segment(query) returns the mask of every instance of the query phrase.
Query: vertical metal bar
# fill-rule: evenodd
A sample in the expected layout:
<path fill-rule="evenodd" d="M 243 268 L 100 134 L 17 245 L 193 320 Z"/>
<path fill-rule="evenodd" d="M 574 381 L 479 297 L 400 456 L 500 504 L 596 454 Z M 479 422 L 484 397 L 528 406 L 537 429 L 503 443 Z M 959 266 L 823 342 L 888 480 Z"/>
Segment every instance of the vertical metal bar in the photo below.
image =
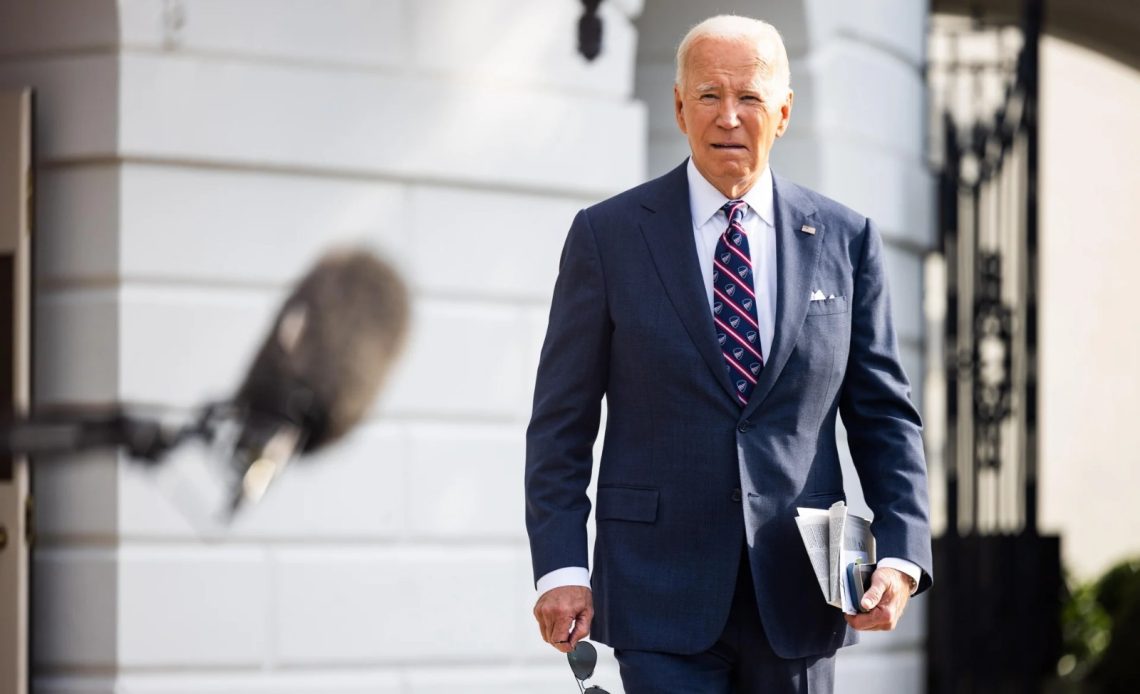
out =
<path fill-rule="evenodd" d="M 1025 42 L 1024 53 L 1025 113 L 1026 164 L 1025 235 L 1026 286 L 1025 301 L 1025 354 L 1026 368 L 1025 391 L 1025 529 L 1028 534 L 1037 534 L 1037 439 L 1037 297 L 1039 293 L 1037 269 L 1037 166 L 1040 151 L 1037 139 L 1037 99 L 1039 92 L 1041 28 L 1044 0 L 1025 0 Z"/>
<path fill-rule="evenodd" d="M 1022 361 L 1018 336 L 1020 332 L 1012 322 L 1021 303 L 1018 297 L 1020 255 L 1014 223 L 1014 208 L 1018 203 L 1014 196 L 1013 179 L 1016 163 L 1013 152 L 1008 146 L 1009 126 L 1008 121 L 1002 125 L 1001 141 L 1000 216 L 1003 275 L 1007 280 L 1003 283 L 1002 302 L 1010 307 L 1011 337 L 1005 356 L 1005 375 L 1010 385 L 1011 414 L 1002 425 L 1003 448 L 1002 497 L 1004 505 L 1001 524 L 1003 533 L 1013 530 L 1020 526 L 1023 503 L 1019 478 L 1020 460 L 1019 450 L 1023 443 L 1017 424 L 1019 420 L 1020 399 L 1017 395 L 1021 383 L 1014 368 Z M 1006 118 L 1010 115 L 1007 109 Z"/>
<path fill-rule="evenodd" d="M 31 397 L 31 181 L 32 163 L 31 144 L 32 101 L 30 90 L 0 92 L 0 307 L 0 417 L 26 414 Z M 28 624 L 30 545 L 28 521 L 30 474 L 27 461 L 21 456 L 4 461 L 0 483 L 0 692 L 24 693 L 28 686 Z"/>
<path fill-rule="evenodd" d="M 15 413 L 15 372 L 14 363 L 16 358 L 15 309 L 16 298 L 14 294 L 16 270 L 16 262 L 15 255 L 10 248 L 1 248 L 6 245 L 0 240 L 0 421 L 7 421 L 12 419 Z M 0 484 L 12 484 L 15 473 L 15 461 L 13 456 L 0 454 Z M 7 196 L 0 195 L 0 199 Z"/>
<path fill-rule="evenodd" d="M 958 269 L 958 244 L 959 164 L 961 155 L 956 126 L 947 112 L 943 117 L 945 150 L 941 176 L 939 213 L 941 221 L 942 250 L 945 261 L 945 276 L 947 300 L 944 321 L 945 340 L 946 426 L 946 455 L 944 467 L 946 477 L 947 511 L 946 533 L 960 536 L 959 519 L 958 433 L 960 414 L 958 349 L 959 292 Z"/>
<path fill-rule="evenodd" d="M 1028 494 L 1026 490 L 1026 460 L 1031 442 L 1029 438 L 1026 411 L 1029 407 L 1027 384 L 1028 370 L 1026 363 L 1028 356 L 1028 338 L 1026 334 L 1026 318 L 1025 301 L 1019 301 L 1017 307 L 1017 323 L 1020 327 L 1019 347 L 1020 351 L 1017 368 L 1019 403 L 1017 413 L 1018 430 L 1022 443 L 1018 451 L 1018 490 L 1021 494 L 1018 531 L 1024 531 L 1028 523 Z M 1024 125 L 1025 115 L 1024 111 L 1020 114 L 1013 144 L 1017 166 L 1016 186 L 1014 191 L 1017 215 L 1015 226 L 1017 242 L 1022 251 L 1018 255 L 1018 265 L 1017 294 L 1023 298 L 1028 293 L 1028 264 L 1025 251 L 1025 211 L 1024 207 L 1026 174 L 1025 139 Z"/>
<path fill-rule="evenodd" d="M 1017 250 L 1010 242 L 1008 222 L 1009 218 L 1008 189 L 1009 168 L 1008 153 L 1005 143 L 1008 125 L 1007 119 L 1010 107 L 1010 92 L 1007 81 L 1002 79 L 1002 104 L 993 133 L 995 228 L 995 247 L 998 260 L 996 268 L 1000 276 L 1000 285 L 995 293 L 995 299 L 1002 308 L 1001 314 L 1003 337 L 1007 326 L 1008 309 L 1017 302 L 1010 293 L 1011 283 L 1016 277 L 1016 273 L 1010 270 L 1011 263 L 1017 262 Z M 1011 498 L 1009 481 L 1012 469 L 1011 452 L 1017 441 L 1011 434 L 1012 417 L 1007 413 L 1000 422 L 995 425 L 1000 443 L 998 453 L 1000 465 L 997 471 L 997 493 L 999 501 L 996 513 L 997 531 L 1003 533 L 1008 529 L 1010 515 L 1020 503 L 1018 499 Z M 1008 390 L 1011 385 L 1010 361 L 1013 351 L 1011 332 L 1010 338 L 1003 346 L 1001 366 L 1002 378 Z M 1005 413 L 1010 398 L 1009 393 L 1003 388 L 1000 406 Z"/>
<path fill-rule="evenodd" d="M 1025 532 L 1037 535 L 1038 506 L 1037 502 L 1038 440 L 1038 341 L 1038 173 L 1039 153 L 1038 130 L 1039 68 L 1039 47 L 1043 15 L 1043 0 L 1025 0 L 1024 56 L 1025 122 L 1027 158 L 1025 248 L 1027 281 L 1026 285 L 1025 312 L 1026 377 L 1024 410 L 1026 427 L 1025 484 Z"/>
<path fill-rule="evenodd" d="M 959 327 L 960 347 L 958 356 L 960 373 L 959 394 L 962 415 L 959 464 L 961 469 L 963 526 L 966 534 L 974 533 L 976 525 L 976 519 L 972 512 L 974 494 L 976 493 L 973 474 L 975 421 L 973 417 L 972 356 L 971 348 L 973 333 L 971 321 L 974 284 L 973 280 L 972 219 L 972 187 L 965 187 L 960 197 L 959 264 L 960 282 Z"/>
<path fill-rule="evenodd" d="M 980 437 L 984 435 L 985 429 L 976 416 L 977 410 L 977 373 L 980 366 L 977 357 L 977 333 L 973 319 L 978 315 L 977 307 L 979 291 L 984 288 L 984 282 L 980 274 L 984 264 L 979 262 L 982 216 L 982 170 L 983 163 L 980 149 L 976 141 L 971 143 L 978 160 L 977 178 L 971 189 L 971 209 L 972 221 L 970 233 L 969 268 L 972 279 L 969 307 L 969 320 L 970 330 L 967 344 L 971 345 L 970 386 L 972 422 L 971 453 L 969 460 L 972 475 L 972 487 L 971 512 L 973 533 L 982 530 L 981 500 L 983 484 L 981 467 L 978 463 Z"/>

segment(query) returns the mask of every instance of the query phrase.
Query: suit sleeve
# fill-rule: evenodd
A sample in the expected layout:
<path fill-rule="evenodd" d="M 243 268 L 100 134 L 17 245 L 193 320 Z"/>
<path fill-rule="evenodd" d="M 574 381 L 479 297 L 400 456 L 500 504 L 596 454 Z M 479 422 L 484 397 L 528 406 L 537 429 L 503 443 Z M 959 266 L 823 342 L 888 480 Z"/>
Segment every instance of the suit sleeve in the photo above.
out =
<path fill-rule="evenodd" d="M 605 280 L 597 243 L 585 209 L 577 214 L 564 245 L 536 381 L 532 414 L 527 431 L 525 474 L 526 517 L 535 580 L 554 570 L 569 567 L 588 567 L 587 529 L 590 502 L 586 493 L 592 470 L 592 448 L 598 432 L 601 403 L 607 381 L 612 328 L 606 298 Z"/>
<path fill-rule="evenodd" d="M 903 558 L 922 568 L 918 592 L 930 587 L 932 579 L 928 486 L 920 417 L 910 398 L 910 385 L 902 368 L 892 319 L 883 256 L 883 242 L 873 224 L 868 219 L 861 235 L 862 247 L 854 279 L 851 345 L 845 380 L 840 397 L 840 412 L 847 431 L 849 445 L 866 500 L 874 514 L 873 528 L 878 556 Z"/>

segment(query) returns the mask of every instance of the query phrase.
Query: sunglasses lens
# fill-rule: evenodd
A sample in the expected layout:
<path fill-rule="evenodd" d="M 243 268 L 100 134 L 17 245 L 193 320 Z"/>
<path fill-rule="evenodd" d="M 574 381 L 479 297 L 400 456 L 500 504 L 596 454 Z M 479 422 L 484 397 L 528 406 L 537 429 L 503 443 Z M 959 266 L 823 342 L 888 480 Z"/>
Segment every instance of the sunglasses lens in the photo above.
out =
<path fill-rule="evenodd" d="M 584 680 L 592 676 L 597 660 L 597 652 L 591 643 L 584 641 L 579 641 L 573 650 L 567 654 L 567 658 L 572 671 L 577 679 Z"/>
<path fill-rule="evenodd" d="M 605 690 L 596 686 L 591 686 L 584 690 L 584 694 L 610 694 Z"/>
<path fill-rule="evenodd" d="M 594 667 L 597 663 L 597 651 L 593 644 L 581 639 L 571 652 L 567 653 L 567 659 L 570 663 L 570 670 L 573 671 L 573 675 L 579 679 L 588 679 L 594 674 Z"/>

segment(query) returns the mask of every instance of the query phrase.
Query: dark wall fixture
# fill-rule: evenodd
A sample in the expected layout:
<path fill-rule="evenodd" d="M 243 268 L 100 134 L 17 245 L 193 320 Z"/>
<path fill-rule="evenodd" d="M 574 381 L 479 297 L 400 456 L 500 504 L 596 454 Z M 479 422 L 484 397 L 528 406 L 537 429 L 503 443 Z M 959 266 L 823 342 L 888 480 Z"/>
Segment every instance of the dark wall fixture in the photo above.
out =
<path fill-rule="evenodd" d="M 578 23 L 578 50 L 588 61 L 592 61 L 600 55 L 602 46 L 602 22 L 597 13 L 602 0 L 581 0 L 585 10 Z"/>

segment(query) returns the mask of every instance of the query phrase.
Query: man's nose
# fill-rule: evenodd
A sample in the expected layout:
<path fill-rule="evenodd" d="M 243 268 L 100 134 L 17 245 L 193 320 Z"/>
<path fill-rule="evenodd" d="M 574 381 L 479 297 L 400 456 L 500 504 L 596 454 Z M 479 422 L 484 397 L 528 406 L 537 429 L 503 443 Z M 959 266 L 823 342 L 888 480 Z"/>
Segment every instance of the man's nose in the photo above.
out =
<path fill-rule="evenodd" d="M 738 115 L 737 105 L 733 99 L 722 99 L 720 105 L 717 118 L 717 123 L 721 128 L 731 129 L 739 126 L 740 122 Z"/>

